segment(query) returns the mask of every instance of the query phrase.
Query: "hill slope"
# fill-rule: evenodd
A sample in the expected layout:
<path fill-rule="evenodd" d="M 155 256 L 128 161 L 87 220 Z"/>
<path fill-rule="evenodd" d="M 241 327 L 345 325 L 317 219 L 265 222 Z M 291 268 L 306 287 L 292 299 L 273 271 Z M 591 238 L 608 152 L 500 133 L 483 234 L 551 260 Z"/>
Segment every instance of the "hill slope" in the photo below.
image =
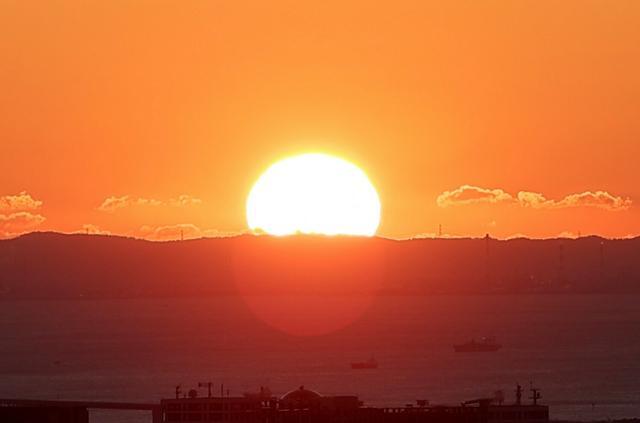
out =
<path fill-rule="evenodd" d="M 478 239 L 432 239 L 399 241 L 377 238 L 288 237 L 284 238 L 244 236 L 160 243 L 119 237 L 34 233 L 14 239 L 0 241 L 0 298 L 78 298 L 160 297 L 276 293 L 335 293 L 374 292 L 393 294 L 424 293 L 611 292 L 640 292 L 640 239 L 609 240 L 593 237 L 570 240 L 540 240 L 518 239 L 505 241 Z"/>

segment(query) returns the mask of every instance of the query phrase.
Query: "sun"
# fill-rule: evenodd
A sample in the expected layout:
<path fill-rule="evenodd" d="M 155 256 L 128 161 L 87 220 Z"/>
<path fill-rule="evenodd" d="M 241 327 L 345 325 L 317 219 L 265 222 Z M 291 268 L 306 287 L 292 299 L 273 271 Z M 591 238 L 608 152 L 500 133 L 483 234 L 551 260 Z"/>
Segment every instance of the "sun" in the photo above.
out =
<path fill-rule="evenodd" d="M 270 166 L 260 177 L 254 185 L 249 194 L 246 207 L 248 226 L 255 231 L 262 231 L 272 235 L 309 234 L 370 236 L 376 233 L 380 220 L 381 205 L 377 192 L 365 173 L 355 165 L 345 160 L 325 154 L 311 153 L 286 158 Z"/>

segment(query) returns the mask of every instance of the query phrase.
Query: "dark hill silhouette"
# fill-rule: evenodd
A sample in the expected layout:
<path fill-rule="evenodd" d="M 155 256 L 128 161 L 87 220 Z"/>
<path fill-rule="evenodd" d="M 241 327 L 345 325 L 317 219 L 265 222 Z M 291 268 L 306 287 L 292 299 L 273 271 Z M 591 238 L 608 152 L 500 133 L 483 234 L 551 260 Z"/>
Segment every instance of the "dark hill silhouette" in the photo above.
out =
<path fill-rule="evenodd" d="M 244 235 L 236 237 L 200 239 L 181 242 L 152 242 L 122 237 L 35 233 L 0 242 L 0 298 L 105 298 L 233 295 L 241 291 L 248 293 L 348 293 L 375 292 L 387 294 L 432 293 L 603 292 L 640 292 L 640 239 L 607 240 L 595 237 L 543 240 L 517 239 L 503 241 L 490 239 L 422 239 L 398 241 L 380 238 L 318 237 L 305 236 L 280 238 Z"/>

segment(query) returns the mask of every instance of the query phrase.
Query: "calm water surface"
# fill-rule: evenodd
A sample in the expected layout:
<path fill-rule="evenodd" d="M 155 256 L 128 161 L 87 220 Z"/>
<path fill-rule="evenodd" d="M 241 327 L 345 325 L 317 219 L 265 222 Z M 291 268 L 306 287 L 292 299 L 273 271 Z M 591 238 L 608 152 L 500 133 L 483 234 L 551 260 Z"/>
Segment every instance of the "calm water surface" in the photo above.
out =
<path fill-rule="evenodd" d="M 542 390 L 543 402 L 551 404 L 552 418 L 589 420 L 640 416 L 640 297 L 629 296 L 593 295 L 577 296 L 448 296 L 379 298 L 359 320 L 336 333 L 314 337 L 295 337 L 276 331 L 255 318 L 240 298 L 226 297 L 205 299 L 82 301 L 29 301 L 0 303 L 0 397 L 137 401 L 149 402 L 172 396 L 174 387 L 181 382 L 186 389 L 204 380 L 224 384 L 236 395 L 266 385 L 279 394 L 302 385 L 327 394 L 358 394 L 368 405 L 401 405 L 425 398 L 434 403 L 457 403 L 503 390 L 510 401 L 516 382 L 528 387 L 531 382 Z M 497 353 L 455 354 L 451 344 L 486 335 L 494 335 L 505 347 Z M 93 422 L 126 422 L 151 421 L 144 413 L 94 413 Z M 374 371 L 352 371 L 349 362 L 365 360 L 374 354 L 381 367 Z"/>

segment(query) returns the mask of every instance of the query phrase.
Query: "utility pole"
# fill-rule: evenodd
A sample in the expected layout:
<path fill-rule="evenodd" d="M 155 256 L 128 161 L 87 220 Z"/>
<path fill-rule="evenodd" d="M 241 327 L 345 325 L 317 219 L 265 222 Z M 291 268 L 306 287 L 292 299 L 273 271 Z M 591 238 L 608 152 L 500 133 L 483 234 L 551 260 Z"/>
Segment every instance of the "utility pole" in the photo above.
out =
<path fill-rule="evenodd" d="M 531 398 L 533 401 L 533 405 L 537 405 L 537 401 L 541 398 L 541 395 L 539 389 L 535 388 L 531 388 L 532 395 Z"/>
<path fill-rule="evenodd" d="M 199 382 L 198 385 L 199 389 L 201 387 L 207 387 L 208 389 L 208 398 L 211 398 L 212 396 L 212 382 Z"/>

